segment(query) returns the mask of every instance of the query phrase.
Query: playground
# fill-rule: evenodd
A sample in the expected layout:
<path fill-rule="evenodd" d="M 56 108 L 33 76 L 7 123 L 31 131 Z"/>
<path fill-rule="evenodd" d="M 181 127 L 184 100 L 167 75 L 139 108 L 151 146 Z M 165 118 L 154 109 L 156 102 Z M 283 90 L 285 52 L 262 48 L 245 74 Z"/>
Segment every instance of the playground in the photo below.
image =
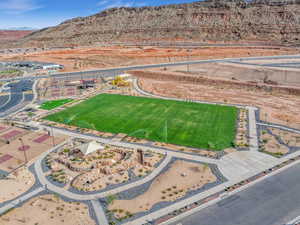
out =
<path fill-rule="evenodd" d="M 161 154 L 149 151 L 140 151 L 124 148 L 119 148 L 107 145 L 102 148 L 100 143 L 87 142 L 87 140 L 73 140 L 73 143 L 67 143 L 58 150 L 50 153 L 46 159 L 46 164 L 50 169 L 50 175 L 51 179 L 59 183 L 69 185 L 80 191 L 86 192 L 102 190 L 112 185 L 124 183 L 135 178 L 141 178 L 152 172 L 157 164 L 163 159 L 163 155 Z M 94 148 L 94 151 L 90 152 L 86 152 L 82 150 L 83 146 Z"/>

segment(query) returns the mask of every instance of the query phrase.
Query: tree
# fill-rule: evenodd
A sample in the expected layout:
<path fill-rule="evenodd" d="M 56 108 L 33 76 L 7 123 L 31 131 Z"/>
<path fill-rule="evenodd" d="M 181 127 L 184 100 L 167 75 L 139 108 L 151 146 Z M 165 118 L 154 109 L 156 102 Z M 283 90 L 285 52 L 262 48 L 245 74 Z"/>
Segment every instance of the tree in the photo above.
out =
<path fill-rule="evenodd" d="M 109 205 L 113 203 L 114 201 L 115 199 L 116 201 L 117 197 L 116 195 L 110 195 L 106 198 L 108 205 Z"/>

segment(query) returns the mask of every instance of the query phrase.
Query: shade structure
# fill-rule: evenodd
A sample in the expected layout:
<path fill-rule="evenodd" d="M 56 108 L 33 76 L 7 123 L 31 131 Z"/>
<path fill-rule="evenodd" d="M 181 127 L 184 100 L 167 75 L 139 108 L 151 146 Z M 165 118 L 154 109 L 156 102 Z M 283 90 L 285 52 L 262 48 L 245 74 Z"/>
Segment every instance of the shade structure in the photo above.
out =
<path fill-rule="evenodd" d="M 85 155 L 87 155 L 94 152 L 98 150 L 103 150 L 104 148 L 105 147 L 101 144 L 95 141 L 90 141 L 92 142 L 85 143 L 80 146 L 79 145 L 79 150 Z"/>

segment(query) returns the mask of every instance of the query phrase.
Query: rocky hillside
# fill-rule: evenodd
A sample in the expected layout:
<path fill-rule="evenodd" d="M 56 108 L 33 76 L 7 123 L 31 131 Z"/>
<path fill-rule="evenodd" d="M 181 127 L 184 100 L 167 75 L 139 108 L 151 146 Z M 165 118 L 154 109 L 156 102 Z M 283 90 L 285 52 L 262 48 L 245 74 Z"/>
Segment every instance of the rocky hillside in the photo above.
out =
<path fill-rule="evenodd" d="M 30 30 L 0 30 L 0 43 L 3 42 L 9 42 L 14 41 L 20 39 L 29 34 L 33 32 Z"/>
<path fill-rule="evenodd" d="M 20 44 L 28 46 L 34 46 L 41 47 L 46 46 L 87 45 L 105 42 L 152 41 L 176 40 L 181 41 L 233 41 L 242 40 L 271 41 L 285 43 L 291 43 L 300 42 L 300 0 L 287 1 L 271 0 L 258 0 L 244 2 L 243 0 L 208 0 L 208 1 L 185 4 L 169 5 L 157 7 L 125 8 L 113 8 L 88 17 L 79 17 L 64 22 L 57 26 L 48 28 L 34 32 L 21 40 Z"/>

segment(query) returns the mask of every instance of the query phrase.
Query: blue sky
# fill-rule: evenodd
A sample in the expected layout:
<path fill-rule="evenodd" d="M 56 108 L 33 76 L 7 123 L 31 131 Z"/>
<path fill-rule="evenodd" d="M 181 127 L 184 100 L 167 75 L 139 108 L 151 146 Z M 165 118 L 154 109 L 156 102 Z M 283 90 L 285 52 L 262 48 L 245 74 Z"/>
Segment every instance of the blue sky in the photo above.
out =
<path fill-rule="evenodd" d="M 41 28 L 56 25 L 63 21 L 74 17 L 91 15 L 108 8 L 126 6 L 140 6 L 169 4 L 176 3 L 193 2 L 196 0 L 163 0 L 165 1 L 157 0 L 87 0 L 0 0 L 0 28 L 23 27 L 28 27 Z"/>

